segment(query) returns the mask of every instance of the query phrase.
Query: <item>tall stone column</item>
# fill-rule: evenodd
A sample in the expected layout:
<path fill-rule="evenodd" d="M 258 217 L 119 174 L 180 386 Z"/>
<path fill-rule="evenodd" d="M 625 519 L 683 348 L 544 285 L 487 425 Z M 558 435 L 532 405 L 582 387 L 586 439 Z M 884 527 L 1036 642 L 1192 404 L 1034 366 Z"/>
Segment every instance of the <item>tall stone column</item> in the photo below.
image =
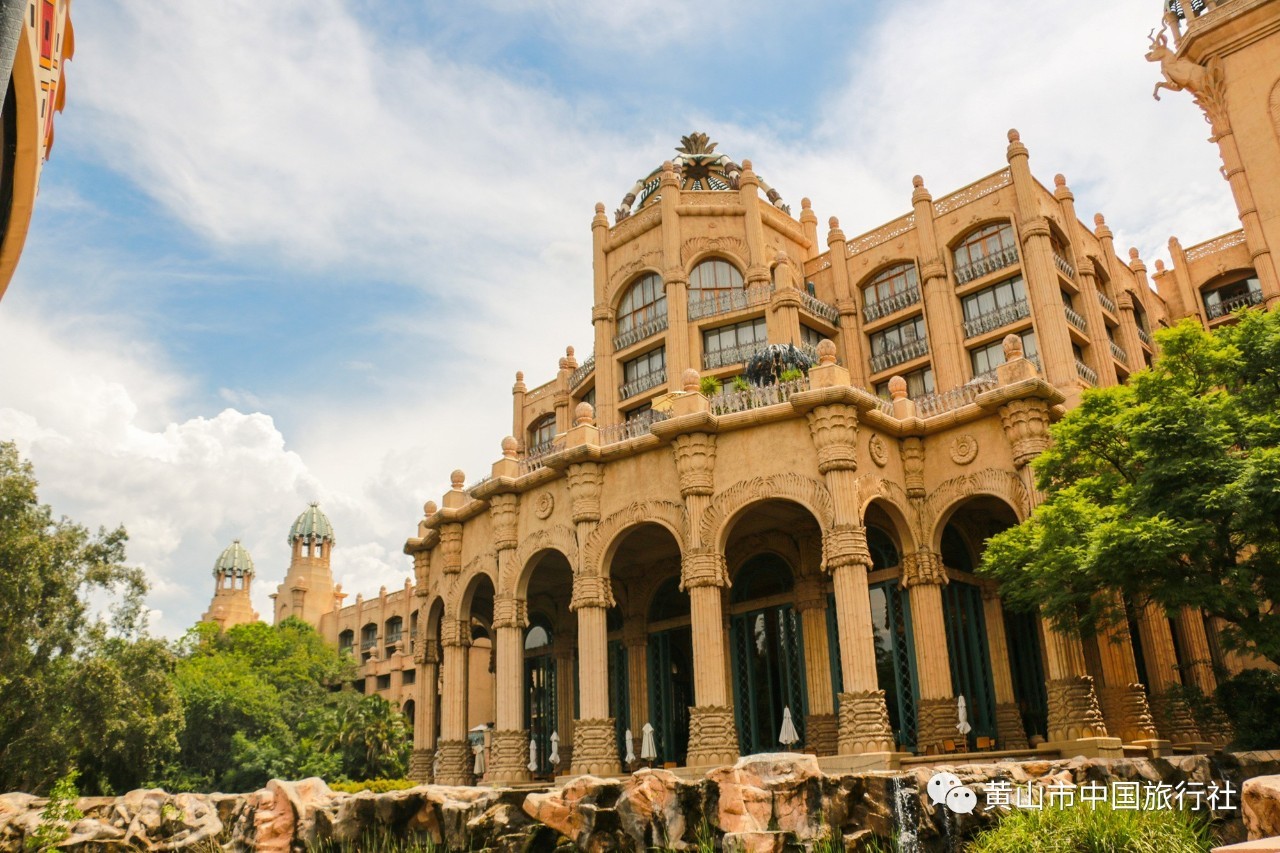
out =
<path fill-rule="evenodd" d="M 417 782 L 427 784 L 434 782 L 434 766 L 436 751 L 437 710 L 436 705 L 438 687 L 440 651 L 433 636 L 430 640 L 419 637 L 415 656 L 418 672 L 418 686 L 415 697 L 414 745 L 410 764 L 409 777 Z M 421 624 L 426 625 L 425 613 L 420 618 Z"/>
<path fill-rule="evenodd" d="M 1104 626 L 1095 637 L 1101 671 L 1102 684 L 1098 689 L 1099 702 L 1109 733 L 1127 743 L 1139 743 L 1161 749 L 1168 743 L 1162 743 L 1149 709 L 1146 691 L 1139 681 L 1130 633 L 1126 623 Z"/>
<path fill-rule="evenodd" d="M 1180 692 L 1182 684 L 1178 671 L 1174 643 L 1168 619 L 1163 609 L 1156 603 L 1150 602 L 1138 613 L 1137 620 L 1143 651 L 1153 714 L 1161 732 L 1175 744 L 1183 745 L 1203 742 L 1189 708 Z"/>
<path fill-rule="evenodd" d="M 915 222 L 920 250 L 920 284 L 928 331 L 929 348 L 932 355 L 937 389 L 944 392 L 967 382 L 969 360 L 964 348 L 963 326 L 959 303 L 955 296 L 955 288 L 948 277 L 946 267 L 939 251 L 934 224 L 934 209 L 932 196 L 925 187 L 922 177 L 917 175 L 913 179 L 912 201 L 915 213 Z"/>
<path fill-rule="evenodd" d="M 994 690 L 997 734 L 1001 749 L 1025 749 L 1029 746 L 1014 692 L 1002 605 L 995 584 L 989 583 L 982 587 L 985 624 L 991 663 Z"/>
<path fill-rule="evenodd" d="M 526 602 L 503 590 L 495 599 L 493 616 L 495 665 L 495 728 L 491 737 L 487 779 L 500 785 L 528 781 L 528 734 L 524 723 L 523 644 L 524 631 L 528 624 Z M 493 524 L 493 540 L 497 555 L 498 578 L 514 578 L 519 568 L 514 565 L 517 542 L 517 525 L 519 496 L 515 494 L 498 494 L 490 498 L 490 514 Z"/>
<path fill-rule="evenodd" d="M 1177 613 L 1176 622 L 1186 658 L 1183 668 L 1183 678 L 1200 691 L 1213 711 L 1211 724 L 1202 724 L 1201 735 L 1216 745 L 1221 746 L 1230 740 L 1232 736 L 1230 724 L 1218 708 L 1214 698 L 1217 685 L 1204 617 L 1198 609 L 1184 605 Z"/>
<path fill-rule="evenodd" d="M 958 710 L 951 679 L 949 654 L 942 600 L 942 588 L 948 580 L 940 555 L 929 550 L 903 556 L 901 586 L 908 590 L 916 654 L 917 674 L 920 692 L 917 727 L 917 746 L 921 752 L 942 751 L 944 740 L 957 740 Z"/>
<path fill-rule="evenodd" d="M 573 767 L 574 736 L 576 725 L 574 710 L 577 697 L 575 685 L 575 674 L 577 667 L 575 652 L 577 645 L 576 631 L 558 634 L 553 641 L 552 652 L 555 668 L 556 724 L 553 731 L 558 737 L 559 761 L 553 772 L 561 774 Z"/>
<path fill-rule="evenodd" d="M 796 608 L 799 612 L 804 643 L 805 667 L 809 712 L 805 722 L 806 741 L 805 746 L 808 751 L 817 755 L 831 755 L 837 753 L 837 725 L 830 665 L 831 651 L 828 646 L 827 621 L 827 597 L 820 578 L 811 576 L 801 579 L 796 588 Z"/>
<path fill-rule="evenodd" d="M 447 618 L 442 621 L 441 634 L 444 662 L 444 689 L 441 712 L 441 737 L 437 747 L 437 784 L 452 785 L 470 785 L 473 780 L 473 756 L 467 740 L 467 728 L 469 677 L 470 627 L 465 619 Z"/>
<path fill-rule="evenodd" d="M 1275 264 L 1267 244 L 1264 229 L 1228 116 L 1225 103 L 1208 92 L 1196 93 L 1196 100 L 1208 117 L 1213 129 L 1213 141 L 1217 142 L 1223 163 L 1223 173 L 1231 187 L 1245 235 L 1246 244 L 1263 293 L 1266 307 L 1273 308 L 1280 302 L 1280 283 Z"/>
<path fill-rule="evenodd" d="M 863 295 L 854 292 L 848 267 L 848 248 L 845 235 L 840 227 L 838 218 L 833 216 L 829 220 L 829 231 L 827 239 L 833 279 L 842 332 L 840 336 L 844 364 L 850 374 L 850 382 L 860 387 L 869 387 L 869 366 L 862 347 L 863 333 L 863 318 L 860 308 Z"/>
<path fill-rule="evenodd" d="M 762 215 L 760 211 L 759 180 L 754 172 L 751 160 L 743 160 L 739 181 L 739 197 L 744 213 L 745 234 L 751 257 L 744 279 L 747 287 L 768 284 L 769 278 Z"/>

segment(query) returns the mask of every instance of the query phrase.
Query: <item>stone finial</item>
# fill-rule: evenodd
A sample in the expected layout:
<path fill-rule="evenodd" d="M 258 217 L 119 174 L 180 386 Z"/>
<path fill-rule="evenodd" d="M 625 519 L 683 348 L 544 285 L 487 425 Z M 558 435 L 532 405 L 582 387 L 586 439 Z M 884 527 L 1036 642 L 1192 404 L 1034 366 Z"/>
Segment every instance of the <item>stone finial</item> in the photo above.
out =
<path fill-rule="evenodd" d="M 1136 261 L 1140 259 L 1140 255 L 1139 250 L 1135 247 L 1131 247 L 1128 251 L 1129 257 L 1131 261 Z"/>
<path fill-rule="evenodd" d="M 753 167 L 751 159 L 744 159 L 742 162 L 742 167 L 743 171 L 750 171 Z"/>
<path fill-rule="evenodd" d="M 801 200 L 801 206 L 802 210 L 810 210 L 812 207 L 811 200 L 807 197 L 803 197 Z"/>
<path fill-rule="evenodd" d="M 522 371 L 516 371 L 516 382 L 524 382 L 524 375 Z"/>
<path fill-rule="evenodd" d="M 826 365 L 835 364 L 837 356 L 837 348 L 834 342 L 827 338 L 823 338 L 818 344 L 816 348 L 820 365 Z"/>
<path fill-rule="evenodd" d="M 575 424 L 578 426 L 585 426 L 594 425 L 594 407 L 588 402 L 582 400 L 575 408 Z"/>
<path fill-rule="evenodd" d="M 522 371 L 517 371 L 515 383 L 513 385 L 512 389 L 513 393 L 523 393 L 527 391 L 527 388 L 524 382 L 524 375 Z"/>
<path fill-rule="evenodd" d="M 512 436 L 505 436 L 501 443 L 502 453 L 504 458 L 512 459 L 516 458 L 518 449 L 518 441 Z"/>
<path fill-rule="evenodd" d="M 907 384 L 905 379 L 899 375 L 893 375 L 887 383 L 892 400 L 902 400 L 907 398 Z"/>
<path fill-rule="evenodd" d="M 596 214 L 600 215 L 604 215 L 606 210 L 605 205 L 601 202 L 596 202 L 594 209 Z"/>
<path fill-rule="evenodd" d="M 1157 259 L 1155 262 L 1155 266 L 1157 274 L 1164 273 L 1166 269 L 1166 265 L 1162 259 Z"/>
<path fill-rule="evenodd" d="M 575 350 L 573 346 L 566 346 L 566 357 L 570 358 L 574 358 L 575 354 Z"/>
<path fill-rule="evenodd" d="M 1096 227 L 1100 228 L 1106 225 L 1106 221 L 1104 215 L 1100 212 L 1094 214 L 1094 222 Z"/>
<path fill-rule="evenodd" d="M 1012 361 L 1024 357 L 1024 351 L 1023 342 L 1020 336 L 1011 333 L 1005 336 L 1002 343 L 1003 351 L 1006 361 Z"/>
<path fill-rule="evenodd" d="M 662 164 L 661 171 L 666 172 L 670 172 L 674 171 L 674 167 L 672 161 L 666 159 Z"/>
<path fill-rule="evenodd" d="M 785 250 L 779 249 L 775 255 L 775 264 L 789 264 L 789 258 Z"/>
<path fill-rule="evenodd" d="M 1168 241 L 1168 245 L 1171 252 L 1176 250 L 1179 251 L 1182 249 L 1180 241 L 1176 236 L 1171 236 Z"/>
<path fill-rule="evenodd" d="M 429 517 L 435 514 L 438 510 L 438 505 L 433 501 L 429 500 L 425 502 L 423 509 L 424 517 Z"/>
<path fill-rule="evenodd" d="M 832 231 L 840 228 L 840 224 L 837 216 L 831 216 L 829 219 L 829 227 Z"/>
<path fill-rule="evenodd" d="M 700 374 L 695 368 L 688 368 L 682 373 L 683 389 L 686 392 L 695 392 L 699 390 L 700 382 Z"/>
<path fill-rule="evenodd" d="M 1011 144 L 1020 142 L 1020 132 L 1016 129 L 1009 129 L 1007 136 L 1008 140 Z"/>
<path fill-rule="evenodd" d="M 912 184 L 914 189 L 920 189 L 924 187 L 924 178 L 920 175 L 915 175 L 912 179 Z"/>
<path fill-rule="evenodd" d="M 462 490 L 465 480 L 465 473 L 460 469 L 455 469 L 451 474 L 451 485 L 454 490 Z"/>
<path fill-rule="evenodd" d="M 1066 187 L 1066 177 L 1061 173 L 1059 173 L 1054 176 L 1054 182 L 1055 188 L 1061 188 Z"/>

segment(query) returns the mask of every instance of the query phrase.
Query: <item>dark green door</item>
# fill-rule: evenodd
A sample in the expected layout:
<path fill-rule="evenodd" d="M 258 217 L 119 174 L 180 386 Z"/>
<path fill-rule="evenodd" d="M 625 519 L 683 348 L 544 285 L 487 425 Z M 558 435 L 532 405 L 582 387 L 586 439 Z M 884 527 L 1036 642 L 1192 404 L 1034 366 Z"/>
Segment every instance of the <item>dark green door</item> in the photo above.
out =
<path fill-rule="evenodd" d="M 1004 610 L 1004 618 L 1007 644 L 1015 697 L 1020 710 L 1024 731 L 1028 738 L 1035 735 L 1047 738 L 1047 700 L 1043 665 L 1041 659 L 1037 616 L 1033 613 Z"/>
<path fill-rule="evenodd" d="M 551 734 L 556 731 L 557 719 L 556 694 L 556 671 L 554 658 L 550 655 L 526 656 L 525 663 L 525 714 L 531 738 L 536 750 L 537 775 L 550 775 L 554 769 L 548 760 L 551 750 Z"/>
<path fill-rule="evenodd" d="M 972 728 L 968 735 L 970 746 L 977 736 L 996 737 L 993 682 L 990 663 L 981 590 L 974 585 L 954 580 L 945 586 L 943 591 L 944 619 L 947 635 L 953 691 L 956 697 L 965 697 L 968 721 Z"/>
<path fill-rule="evenodd" d="M 626 756 L 625 732 L 630 726 L 629 715 L 630 715 L 627 650 L 621 640 L 608 641 L 608 672 L 609 710 L 610 716 L 614 719 L 619 759 Z"/>
<path fill-rule="evenodd" d="M 689 737 L 689 708 L 694 702 L 691 627 L 684 626 L 649 634 L 648 643 L 648 678 L 650 722 L 654 730 L 659 765 L 670 762 L 680 765 L 685 764 Z M 642 732 L 633 732 L 636 742 L 636 755 L 640 756 Z"/>
<path fill-rule="evenodd" d="M 799 617 L 790 604 L 756 610 L 733 616 L 731 623 L 732 662 L 735 675 L 735 713 L 738 730 L 740 751 L 743 755 L 800 747 L 804 742 L 804 725 L 807 709 L 802 634 Z M 789 748 L 779 742 L 785 711 L 788 707 L 800 742 Z"/>

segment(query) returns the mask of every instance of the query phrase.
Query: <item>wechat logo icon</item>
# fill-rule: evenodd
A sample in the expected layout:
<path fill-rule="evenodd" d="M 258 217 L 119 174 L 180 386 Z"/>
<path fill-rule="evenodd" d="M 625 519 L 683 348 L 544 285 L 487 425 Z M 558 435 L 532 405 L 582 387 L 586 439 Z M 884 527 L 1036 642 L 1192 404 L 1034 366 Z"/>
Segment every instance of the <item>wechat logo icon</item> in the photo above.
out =
<path fill-rule="evenodd" d="M 963 785 L 957 775 L 947 772 L 940 772 L 933 775 L 927 785 L 927 790 L 932 803 L 936 805 L 944 805 L 952 812 L 956 814 L 969 814 L 976 808 L 977 802 L 976 794 L 969 788 Z"/>

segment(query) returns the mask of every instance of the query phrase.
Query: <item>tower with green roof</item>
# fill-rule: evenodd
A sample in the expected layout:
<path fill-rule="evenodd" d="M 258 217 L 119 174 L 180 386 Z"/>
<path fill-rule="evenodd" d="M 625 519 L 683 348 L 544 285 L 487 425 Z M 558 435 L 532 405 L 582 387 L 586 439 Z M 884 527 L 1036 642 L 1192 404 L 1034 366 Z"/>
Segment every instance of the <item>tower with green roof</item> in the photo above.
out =
<path fill-rule="evenodd" d="M 330 557 L 336 541 L 332 524 L 317 502 L 313 502 L 295 520 L 289 531 L 288 542 L 291 548 L 291 562 L 285 578 L 274 595 L 274 619 L 277 624 L 289 616 L 296 616 L 319 628 L 322 617 L 333 612 L 337 606 L 333 577 L 330 566 Z"/>
<path fill-rule="evenodd" d="M 258 621 L 259 615 L 252 607 L 250 595 L 251 583 L 255 573 L 253 561 L 249 553 L 237 539 L 221 553 L 214 566 L 215 590 L 209 609 L 202 617 L 202 621 L 214 623 L 224 630 L 239 625 Z"/>

